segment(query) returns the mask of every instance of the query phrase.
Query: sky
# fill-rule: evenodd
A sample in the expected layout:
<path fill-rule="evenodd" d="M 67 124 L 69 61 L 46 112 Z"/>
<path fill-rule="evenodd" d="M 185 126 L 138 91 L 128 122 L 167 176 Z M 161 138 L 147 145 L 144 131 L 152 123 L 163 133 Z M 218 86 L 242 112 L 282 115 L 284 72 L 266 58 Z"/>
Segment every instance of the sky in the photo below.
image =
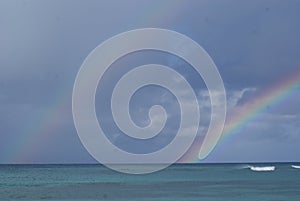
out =
<path fill-rule="evenodd" d="M 134 153 L 145 153 L 158 150 L 172 141 L 180 120 L 179 105 L 172 93 L 160 87 L 149 86 L 139 90 L 133 96 L 129 106 L 132 118 L 139 127 L 149 125 L 148 110 L 154 104 L 163 104 L 168 114 L 168 119 L 162 131 L 163 137 L 154 139 L 148 147 L 143 143 L 133 141 L 124 137 L 113 121 L 109 101 L 112 89 L 122 74 L 139 65 L 154 62 L 170 66 L 184 76 L 188 80 L 194 91 L 200 104 L 200 113 L 199 135 L 191 148 L 179 162 L 274 162 L 300 161 L 300 56 L 300 27 L 299 16 L 300 2 L 295 0 L 281 1 L 246 1 L 222 0 L 180 1 L 176 0 L 154 1 L 127 0 L 121 1 L 47 0 L 43 1 L 33 0 L 1 0 L 0 5 L 0 163 L 96 163 L 95 159 L 91 156 L 82 144 L 77 134 L 72 117 L 72 91 L 76 76 L 84 60 L 93 49 L 112 36 L 129 30 L 143 28 L 160 28 L 173 30 L 191 38 L 203 47 L 214 61 L 224 82 L 227 100 L 227 114 L 223 135 L 215 148 L 203 161 L 196 158 L 209 123 L 211 108 L 209 95 L 202 79 L 186 62 L 170 54 L 156 51 L 146 51 L 136 52 L 121 58 L 112 65 L 99 84 L 96 95 L 96 108 L 98 120 L 108 134 L 108 138 L 119 147 Z"/>

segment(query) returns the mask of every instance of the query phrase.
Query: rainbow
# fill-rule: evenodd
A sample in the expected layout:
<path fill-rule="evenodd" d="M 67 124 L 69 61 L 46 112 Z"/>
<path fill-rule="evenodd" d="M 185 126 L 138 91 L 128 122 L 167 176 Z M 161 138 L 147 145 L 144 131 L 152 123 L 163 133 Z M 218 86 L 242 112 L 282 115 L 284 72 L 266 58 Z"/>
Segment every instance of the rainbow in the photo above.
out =
<path fill-rule="evenodd" d="M 36 126 L 29 126 L 20 133 L 19 138 L 9 145 L 15 149 L 10 149 L 10 152 L 6 153 L 4 159 L 5 163 L 15 164 L 16 163 L 31 163 L 40 162 L 36 158 L 43 146 L 45 146 L 45 143 L 54 143 L 54 141 L 60 138 L 56 135 L 60 135 L 63 133 L 59 131 L 63 129 L 66 118 L 66 110 L 72 111 L 70 106 L 71 98 L 71 93 L 67 94 L 65 93 L 65 89 L 61 88 L 58 92 L 57 96 L 50 107 L 41 109 L 38 113 L 34 115 L 35 119 L 32 119 L 35 123 Z M 55 149 L 55 147 L 52 148 Z"/>
<path fill-rule="evenodd" d="M 236 108 L 231 111 L 227 116 L 222 135 L 219 143 L 222 143 L 227 138 L 236 134 L 240 133 L 246 125 L 250 122 L 254 120 L 268 108 L 277 106 L 281 103 L 285 101 L 295 95 L 295 91 L 300 89 L 300 69 L 299 71 L 294 72 L 283 79 L 279 82 L 271 84 L 271 85 L 263 90 L 256 96 L 243 105 Z M 200 138 L 194 144 L 188 152 L 179 162 L 199 162 L 198 155 L 199 150 L 202 142 Z"/>
<path fill-rule="evenodd" d="M 300 70 L 289 76 L 277 83 L 274 83 L 260 92 L 258 96 L 257 96 L 227 115 L 227 117 L 222 136 L 219 143 L 223 143 L 225 139 L 240 133 L 247 124 L 255 119 L 269 107 L 274 107 L 292 97 L 295 93 L 295 91 L 300 89 Z M 63 121 L 64 116 L 61 111 L 64 111 L 69 107 L 70 97 L 65 95 L 62 89 L 59 96 L 53 105 L 53 108 L 42 112 L 40 114 L 36 120 L 36 127 L 24 130 L 24 134 L 13 144 L 10 146 L 16 148 L 5 154 L 7 157 L 5 161 L 10 163 L 23 162 L 24 160 L 33 161 L 37 151 L 40 150 L 39 146 L 43 146 L 44 141 L 50 142 L 57 135 L 62 134 L 58 131 L 63 126 L 56 122 Z M 190 163 L 191 162 L 199 162 L 198 153 L 202 142 L 202 138 L 198 137 L 195 141 L 190 149 L 178 162 Z"/>
<path fill-rule="evenodd" d="M 295 94 L 294 92 L 300 88 L 300 69 L 299 72 L 295 72 L 291 75 L 284 79 L 280 82 L 271 85 L 264 90 L 262 90 L 258 96 L 252 99 L 237 110 L 230 116 L 226 122 L 225 126 L 223 131 L 222 138 L 227 137 L 234 133 L 236 133 L 242 129 L 245 125 L 267 109 L 267 108 L 276 106 Z"/>

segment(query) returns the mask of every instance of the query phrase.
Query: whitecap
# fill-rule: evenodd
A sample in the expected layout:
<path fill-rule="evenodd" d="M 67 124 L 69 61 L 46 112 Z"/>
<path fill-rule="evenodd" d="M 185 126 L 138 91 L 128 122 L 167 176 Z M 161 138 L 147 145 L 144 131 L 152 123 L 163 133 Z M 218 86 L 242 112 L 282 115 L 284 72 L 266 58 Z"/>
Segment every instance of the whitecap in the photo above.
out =
<path fill-rule="evenodd" d="M 296 169 L 300 169 L 300 166 L 295 165 L 291 165 L 291 167 Z"/>
<path fill-rule="evenodd" d="M 274 171 L 275 170 L 275 166 L 268 166 L 260 167 L 250 166 L 249 168 L 253 171 Z"/>

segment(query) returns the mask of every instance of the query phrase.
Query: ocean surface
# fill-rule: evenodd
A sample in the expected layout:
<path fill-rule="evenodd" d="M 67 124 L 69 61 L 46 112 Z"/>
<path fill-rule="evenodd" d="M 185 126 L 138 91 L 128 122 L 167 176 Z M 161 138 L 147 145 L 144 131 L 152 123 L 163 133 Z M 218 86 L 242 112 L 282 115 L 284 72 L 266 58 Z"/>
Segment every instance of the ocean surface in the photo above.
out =
<path fill-rule="evenodd" d="M 300 200 L 300 170 L 297 164 L 201 164 L 194 165 L 187 164 L 179 164 L 171 166 L 164 170 L 155 173 L 144 175 L 131 175 L 119 173 L 100 165 L 0 165 L 0 200 L 10 201 L 11 200 L 74 200 L 78 201 L 99 200 L 134 201 L 148 201 L 152 200 L 173 201 L 187 201 L 189 200 L 198 201 L 289 201 Z"/>

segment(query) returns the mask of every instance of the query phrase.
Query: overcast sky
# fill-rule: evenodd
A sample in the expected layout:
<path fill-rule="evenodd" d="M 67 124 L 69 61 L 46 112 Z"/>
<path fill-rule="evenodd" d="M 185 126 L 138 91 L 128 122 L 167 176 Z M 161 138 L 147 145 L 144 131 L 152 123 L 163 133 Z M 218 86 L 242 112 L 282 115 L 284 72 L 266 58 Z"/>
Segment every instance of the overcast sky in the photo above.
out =
<path fill-rule="evenodd" d="M 1 0 L 0 5 L 0 163 L 92 163 L 96 162 L 81 144 L 74 125 L 72 115 L 72 90 L 76 75 L 82 63 L 88 54 L 103 41 L 119 33 L 134 29 L 152 27 L 170 29 L 186 35 L 201 45 L 210 55 L 214 61 L 224 82 L 227 95 L 227 125 L 236 117 L 239 112 L 245 110 L 255 101 L 259 102 L 271 89 L 275 91 L 268 107 L 257 111 L 244 123 L 237 129 L 231 131 L 224 136 L 204 162 L 300 161 L 300 56 L 300 1 L 281 1 L 212 1 L 208 0 L 202 1 L 142 1 L 138 0 L 112 1 L 59 0 L 31 1 Z M 143 143 L 133 145 L 124 138 L 113 122 L 109 102 L 109 95 L 119 76 L 134 66 L 154 62 L 169 65 L 187 78 L 197 95 L 202 113 L 199 134 L 200 140 L 207 128 L 210 110 L 209 99 L 203 80 L 183 61 L 167 53 L 146 51 L 126 56 L 112 66 L 105 79 L 101 80 L 96 96 L 96 107 L 99 122 L 109 134 L 109 138 L 120 147 L 133 152 L 145 152 L 159 149 L 169 142 L 178 128 L 179 116 L 178 104 L 171 93 L 158 87 L 150 87 L 138 91 L 133 98 L 130 107 L 133 120 L 140 126 L 145 126 L 150 122 L 147 118 L 148 109 L 154 104 L 163 104 L 169 117 L 163 132 L 167 138 L 156 139 L 148 150 Z M 281 84 L 289 81 L 293 75 L 296 80 L 294 88 L 280 88 Z M 279 102 L 274 101 L 277 97 L 282 97 Z"/>

